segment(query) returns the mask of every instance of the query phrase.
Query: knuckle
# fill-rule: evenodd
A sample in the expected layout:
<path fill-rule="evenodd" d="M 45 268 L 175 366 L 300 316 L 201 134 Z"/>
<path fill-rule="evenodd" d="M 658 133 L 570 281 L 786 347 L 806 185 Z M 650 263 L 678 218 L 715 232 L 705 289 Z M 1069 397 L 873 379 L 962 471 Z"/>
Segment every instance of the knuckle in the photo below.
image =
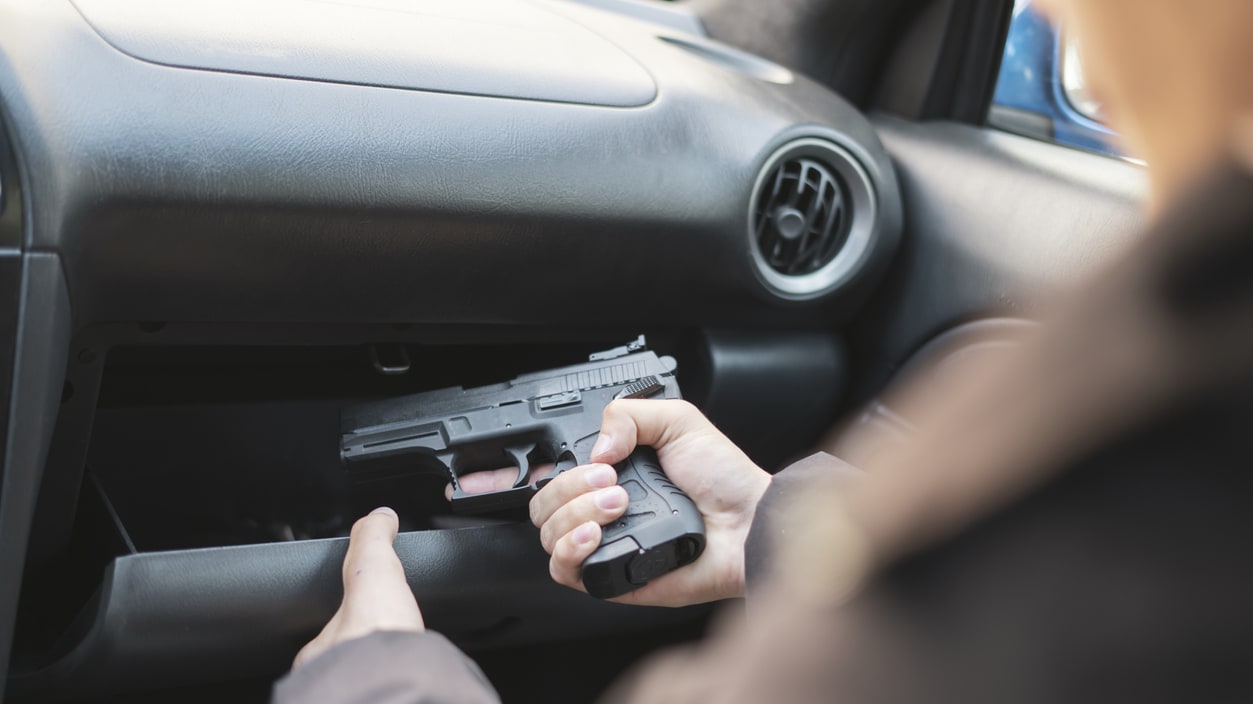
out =
<path fill-rule="evenodd" d="M 616 399 L 607 404 L 602 414 L 602 419 L 605 424 L 615 421 L 628 414 L 626 406 L 629 402 L 623 399 Z"/>
<path fill-rule="evenodd" d="M 579 466 L 560 473 L 544 488 L 552 490 L 553 495 L 563 495 L 569 492 L 572 487 L 576 486 L 586 472 L 586 466 Z"/>
<path fill-rule="evenodd" d="M 610 491 L 618 487 L 612 487 L 608 489 L 593 491 L 580 496 L 576 501 L 571 503 L 572 509 L 569 524 L 574 527 L 591 520 L 599 522 L 606 510 L 602 509 L 597 501 L 601 491 Z"/>
<path fill-rule="evenodd" d="M 555 546 L 552 534 L 552 521 L 544 523 L 540 528 L 540 536 L 541 544 L 544 550 L 551 555 L 554 554 Z"/>
<path fill-rule="evenodd" d="M 567 581 L 563 577 L 563 570 L 555 555 L 549 560 L 549 573 L 553 581 L 559 584 L 566 585 Z"/>
<path fill-rule="evenodd" d="M 564 566 L 568 564 L 570 560 L 570 554 L 571 540 L 567 534 L 559 539 L 554 543 L 552 555 L 553 561 L 557 564 Z"/>
<path fill-rule="evenodd" d="M 529 503 L 528 507 L 530 521 L 538 528 L 542 528 L 543 521 L 541 517 L 543 514 L 544 501 L 542 498 L 543 493 L 542 491 L 534 496 Z"/>
<path fill-rule="evenodd" d="M 685 399 L 676 399 L 669 402 L 671 404 L 669 416 L 671 422 L 691 422 L 698 418 L 703 418 L 701 411 L 692 403 Z"/>
<path fill-rule="evenodd" d="M 574 474 L 574 469 L 560 474 L 534 495 L 529 504 L 529 511 L 531 520 L 537 527 L 548 519 L 563 504 L 563 496 L 567 493 L 568 475 Z"/>

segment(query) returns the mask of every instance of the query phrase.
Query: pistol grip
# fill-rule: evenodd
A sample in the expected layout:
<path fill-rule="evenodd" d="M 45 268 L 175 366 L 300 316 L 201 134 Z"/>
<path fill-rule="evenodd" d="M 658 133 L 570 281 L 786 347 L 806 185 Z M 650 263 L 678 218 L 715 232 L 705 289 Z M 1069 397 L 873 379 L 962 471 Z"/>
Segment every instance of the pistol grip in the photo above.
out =
<path fill-rule="evenodd" d="M 612 598 L 637 589 L 655 578 L 693 562 L 703 552 L 705 541 L 703 518 L 694 503 L 665 476 L 653 448 L 639 447 L 625 460 L 617 465 L 618 483 L 627 490 L 629 501 L 626 511 L 617 521 L 604 527 L 601 544 L 582 565 L 582 579 L 588 594 L 598 598 Z"/>

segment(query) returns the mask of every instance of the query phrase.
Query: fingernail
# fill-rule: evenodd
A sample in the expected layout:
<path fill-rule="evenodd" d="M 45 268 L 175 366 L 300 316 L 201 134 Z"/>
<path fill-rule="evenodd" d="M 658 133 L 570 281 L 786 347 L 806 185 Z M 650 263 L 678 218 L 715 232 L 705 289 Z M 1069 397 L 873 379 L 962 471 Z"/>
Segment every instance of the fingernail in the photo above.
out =
<path fill-rule="evenodd" d="M 586 474 L 586 480 L 589 486 L 593 488 L 605 488 L 615 485 L 617 480 L 617 473 L 613 468 L 606 465 L 600 465 L 589 469 Z"/>
<path fill-rule="evenodd" d="M 595 457 L 607 452 L 612 448 L 613 443 L 611 437 L 603 433 L 601 433 L 594 444 L 590 456 Z"/>
<path fill-rule="evenodd" d="M 573 538 L 576 545 L 585 545 L 589 543 L 594 539 L 596 524 L 591 522 L 579 525 L 574 531 Z"/>
<path fill-rule="evenodd" d="M 398 519 L 398 514 L 394 510 L 389 507 L 384 506 L 377 508 L 370 512 L 370 515 L 379 514 L 389 515 L 390 516 Z"/>
<path fill-rule="evenodd" d="M 610 510 L 622 507 L 625 503 L 625 492 L 616 486 L 599 491 L 596 496 L 595 501 L 596 505 L 601 509 Z"/>

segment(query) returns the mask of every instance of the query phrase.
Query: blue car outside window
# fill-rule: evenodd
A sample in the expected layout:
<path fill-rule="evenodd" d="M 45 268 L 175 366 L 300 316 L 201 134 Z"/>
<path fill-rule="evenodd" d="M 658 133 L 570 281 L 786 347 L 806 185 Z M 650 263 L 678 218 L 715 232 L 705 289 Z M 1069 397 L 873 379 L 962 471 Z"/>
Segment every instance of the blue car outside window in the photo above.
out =
<path fill-rule="evenodd" d="M 1068 97 L 1062 69 L 1065 46 L 1052 24 L 1033 8 L 1030 0 L 1018 0 L 1015 7 L 989 118 L 990 124 L 1007 130 L 1026 134 L 1061 144 L 1116 156 L 1121 155 L 1110 139 L 1116 134 L 1105 125 L 1077 110 Z"/>

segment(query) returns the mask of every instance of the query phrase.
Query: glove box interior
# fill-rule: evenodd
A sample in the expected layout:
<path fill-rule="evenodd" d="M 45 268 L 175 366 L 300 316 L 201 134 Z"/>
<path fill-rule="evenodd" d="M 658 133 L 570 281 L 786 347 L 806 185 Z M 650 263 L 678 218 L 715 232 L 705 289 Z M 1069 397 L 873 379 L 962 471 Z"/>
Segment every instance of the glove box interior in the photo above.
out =
<path fill-rule="evenodd" d="M 537 532 L 521 509 L 515 516 L 466 517 L 453 514 L 444 498 L 445 477 L 427 474 L 358 483 L 339 461 L 340 410 L 354 403 L 454 386 L 475 387 L 586 360 L 589 353 L 623 345 L 640 331 L 511 339 L 417 340 L 418 332 L 394 334 L 400 341 L 373 345 L 362 339 L 210 345 L 168 329 L 118 345 L 83 344 L 71 364 L 32 532 L 9 685 L 9 694 L 41 701 L 107 692 L 280 675 L 297 649 L 333 614 L 341 595 L 339 571 L 352 521 L 381 504 L 398 510 L 402 532 L 395 545 L 429 625 L 478 656 L 573 643 L 583 639 L 671 632 L 670 639 L 692 637 L 703 625 L 709 608 L 653 609 L 606 603 L 553 584 Z M 679 386 L 739 443 L 803 444 L 785 433 L 815 435 L 825 421 L 813 408 L 833 409 L 845 374 L 839 341 L 828 334 L 778 337 L 649 330 L 649 349 L 677 358 Z M 798 389 L 814 390 L 809 405 L 796 403 Z M 761 416 L 778 422 L 760 427 Z"/>
<path fill-rule="evenodd" d="M 505 381 L 523 373 L 583 361 L 597 343 L 560 345 L 375 345 L 287 348 L 130 347 L 113 350 L 102 381 L 86 464 L 138 552 L 346 537 L 353 521 L 377 506 L 389 505 L 401 515 L 402 531 L 458 528 L 526 518 L 525 507 L 505 517 L 454 516 L 444 496 L 445 476 L 428 473 L 359 481 L 340 463 L 340 410 L 353 403 L 452 386 L 470 387 Z"/>
<path fill-rule="evenodd" d="M 185 405 L 110 409 L 99 412 L 95 427 L 99 440 L 93 443 L 87 466 L 116 512 L 120 523 L 138 552 L 264 543 L 346 536 L 353 520 L 379 505 L 390 505 L 404 517 L 404 530 L 421 530 L 436 527 L 432 519 L 449 513 L 442 494 L 443 480 L 433 475 L 404 477 L 356 484 L 338 462 L 339 403 L 320 401 L 292 403 Z"/>
<path fill-rule="evenodd" d="M 546 558 L 524 506 L 513 515 L 467 516 L 454 515 L 444 497 L 445 477 L 427 473 L 357 482 L 339 461 L 341 409 L 354 403 L 447 387 L 492 385 L 529 372 L 586 361 L 588 353 L 621 345 L 635 335 L 616 334 L 562 342 L 211 345 L 193 344 L 128 344 L 77 357 L 71 365 L 28 553 L 8 693 L 18 701 L 70 699 L 117 691 L 278 676 L 289 666 L 291 657 L 332 615 L 341 597 L 340 570 L 352 521 L 379 505 L 389 505 L 402 517 L 396 548 L 431 626 L 486 660 L 517 647 L 544 648 L 588 638 L 677 628 L 689 638 L 708 610 L 640 609 L 602 602 L 552 583 Z"/>

